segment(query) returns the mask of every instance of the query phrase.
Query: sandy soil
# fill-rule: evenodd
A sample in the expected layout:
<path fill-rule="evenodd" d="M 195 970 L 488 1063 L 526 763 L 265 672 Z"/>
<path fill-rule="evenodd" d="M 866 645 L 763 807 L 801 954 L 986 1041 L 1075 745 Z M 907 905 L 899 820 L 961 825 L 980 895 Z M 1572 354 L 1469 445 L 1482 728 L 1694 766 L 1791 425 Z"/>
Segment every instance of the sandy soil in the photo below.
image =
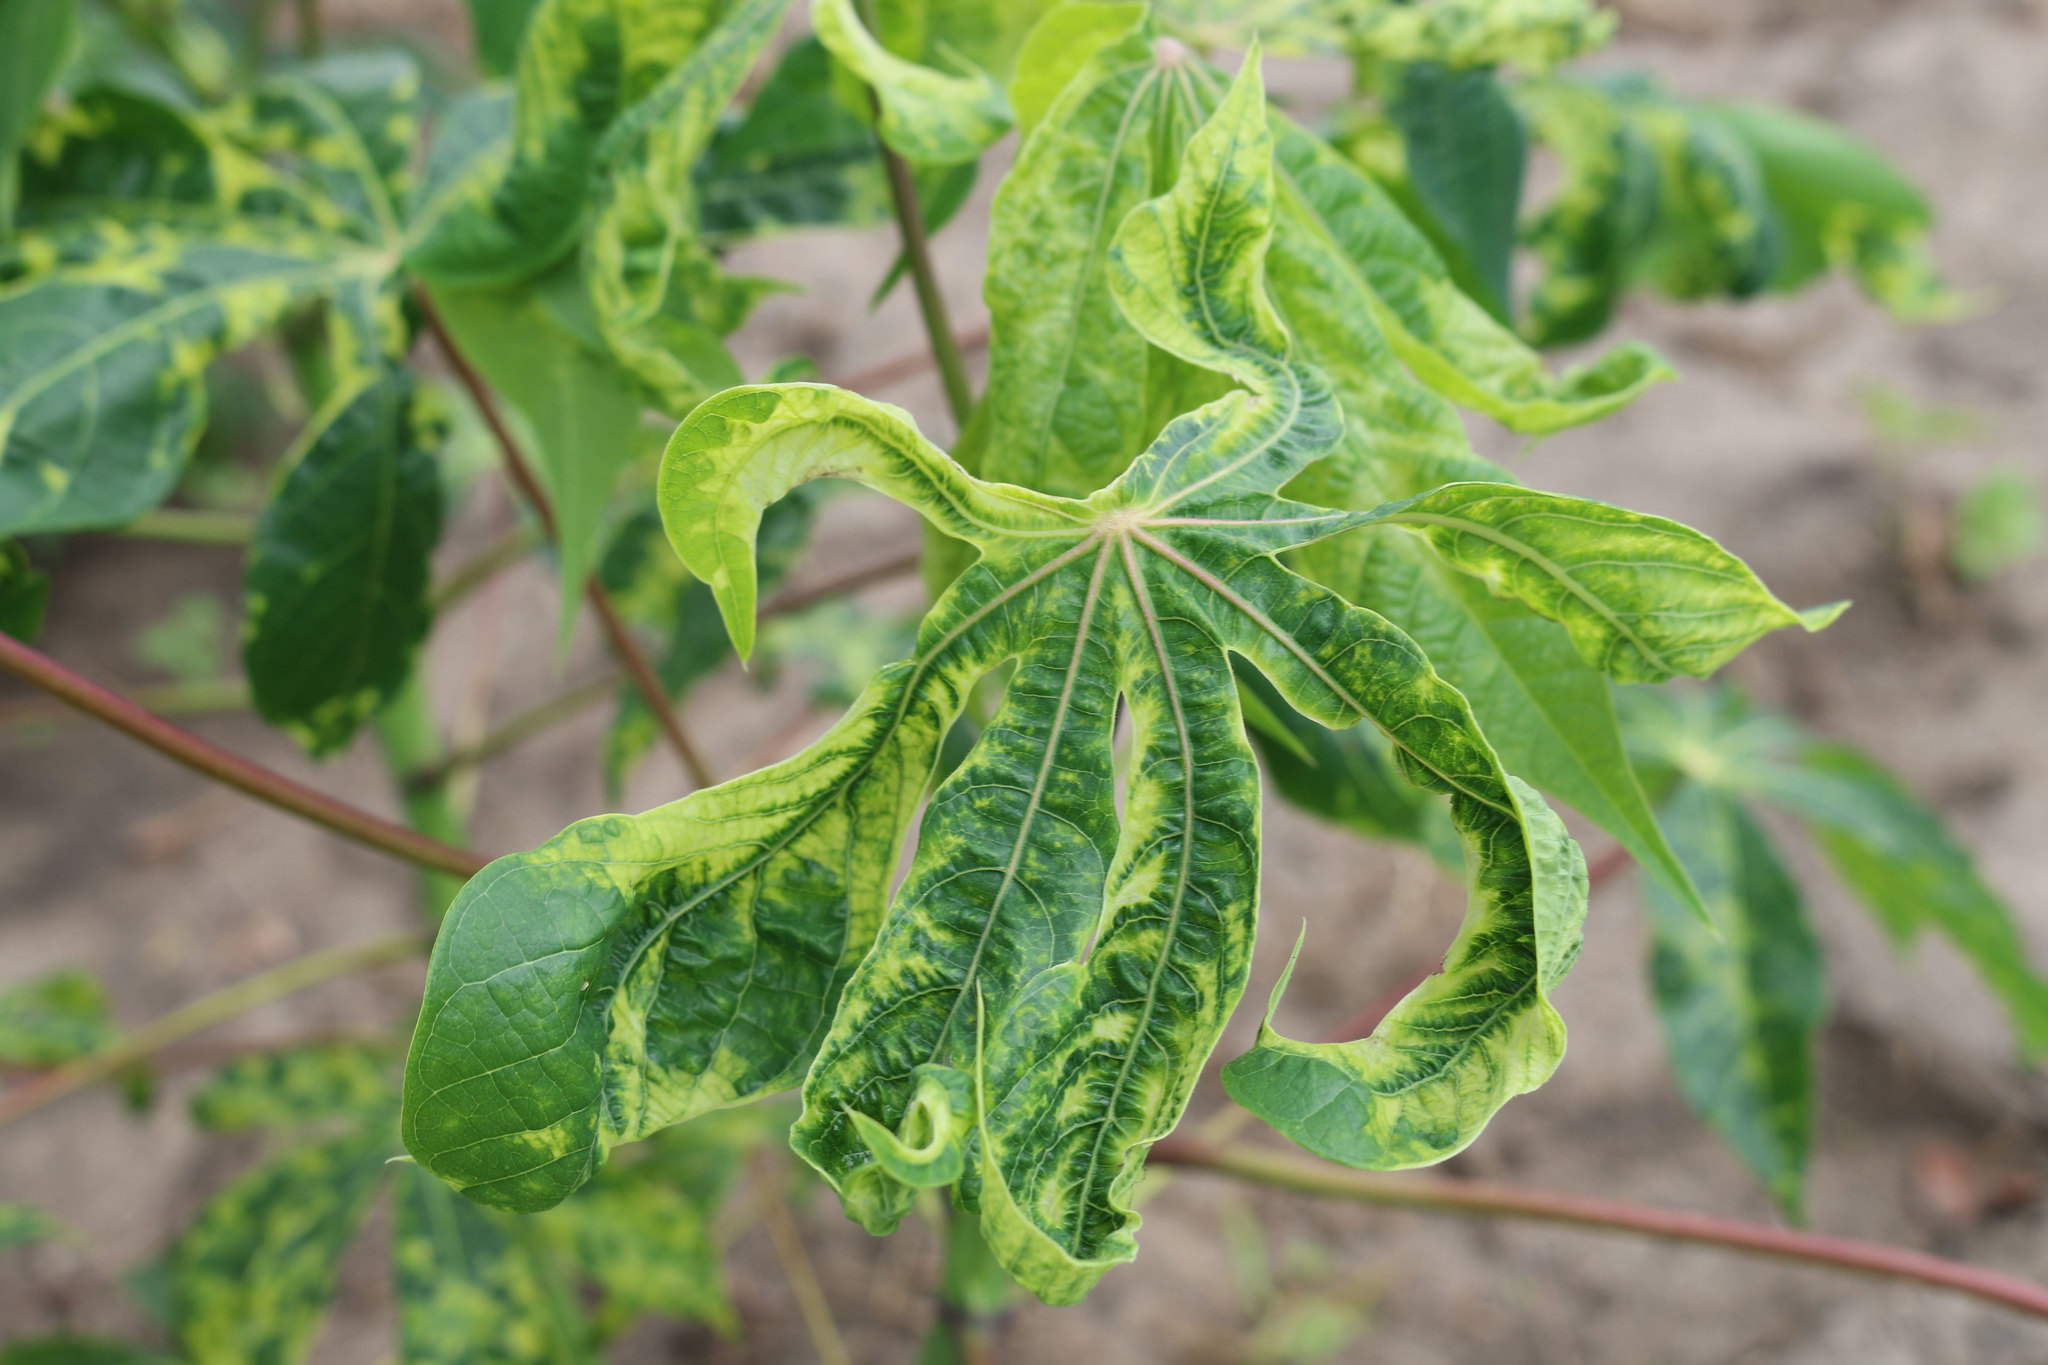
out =
<path fill-rule="evenodd" d="M 1983 470 L 2015 462 L 2047 481 L 2048 231 L 2048 4 L 2003 0 L 1633 0 L 1614 60 L 1650 66 L 1686 93 L 1783 99 L 1842 120 L 1899 158 L 1944 208 L 1938 246 L 1962 285 L 1992 290 L 2000 306 L 1962 326 L 1905 332 L 1839 284 L 1746 308 L 1632 305 L 1616 330 L 1660 345 L 1685 375 L 1604 424 L 1553 438 L 1523 466 L 1537 483 L 1680 517 L 1722 538 L 1795 603 L 1854 597 L 1858 607 L 1823 637 L 1769 640 L 1734 669 L 1753 693 L 1894 763 L 1974 844 L 2048 962 L 2048 726 L 2048 561 L 1966 596 L 1922 583 L 1887 530 L 1899 514 L 1926 519 Z M 1932 1294 L 1616 1238 L 1318 1204 L 1188 1176 L 1164 1187 L 1147 1209 L 1142 1256 L 1076 1310 L 1017 1309 L 1006 1331 L 1007 1360 L 1209 1362 L 1267 1358 L 1286 1332 L 1331 1343 L 1320 1359 L 1418 1364 L 2007 1362 L 2048 1356 L 2048 1328 Z M 80 962 L 104 974 L 131 1023 L 301 951 L 400 929 L 414 912 L 406 873 L 203 783 L 89 726 L 65 726 L 39 747 L 0 750 L 0 981 Z M 1916 1173 L 1947 1159 L 2020 1176 L 2048 1174 L 2048 1086 L 2014 1067 L 2003 1021 L 1962 965 L 1938 943 L 1903 962 L 1801 852 L 1834 975 L 1813 1213 L 1817 1227 L 1927 1247 L 2048 1279 L 2048 1209 L 2029 1204 L 1985 1221 L 1942 1217 Z M 1551 1086 L 1510 1106 L 1452 1170 L 1760 1218 L 1766 1202 L 1675 1097 L 1643 988 L 1641 923 L 1626 879 L 1595 897 L 1584 958 L 1558 996 L 1574 1049 Z M 119 1283 L 257 1152 L 253 1143 L 201 1138 L 182 1113 L 196 1070 L 171 1071 L 153 1110 L 135 1116 L 111 1092 L 83 1095 L 0 1133 L 0 1198 L 31 1201 L 81 1228 L 85 1241 L 0 1254 L 0 1341 L 54 1328 L 143 1330 Z M 1312 919 L 1317 945 L 1289 998 L 1286 1024 L 1310 1033 L 1398 983 L 1440 951 L 1459 918 L 1459 895 L 1416 856 L 1361 845 L 1269 804 L 1268 923 Z M 809 281 L 808 295 L 770 301 L 740 341 L 749 365 L 802 349 L 839 377 L 917 346 L 907 291 L 867 315 L 864 295 L 892 249 L 877 233 L 750 248 L 740 264 Z M 234 596 L 234 555 L 81 539 L 60 571 L 48 648 L 96 677 L 138 679 L 130 635 L 193 588 Z M 565 665 L 553 658 L 546 576 L 535 566 L 508 576 L 458 611 L 434 644 L 443 708 L 509 714 L 600 666 L 587 631 Z M 911 1359 L 927 1319 L 935 1250 L 920 1226 L 878 1246 L 818 1196 L 801 1213 L 835 1311 L 860 1364 Z M 477 798 L 482 843 L 524 847 L 605 804 L 590 757 L 603 720 L 592 715 L 490 767 Z M 733 1248 L 742 1339 L 650 1323 L 620 1348 L 621 1361 L 802 1361 L 811 1355 L 764 1234 L 750 1228 Z M 690 708 L 716 764 L 732 772 L 786 753 L 823 725 L 791 680 L 765 693 L 734 674 L 711 682 Z M 231 1037 L 260 1040 L 373 1020 L 405 1028 L 419 973 L 402 968 L 321 988 L 248 1017 Z M 1873 384 L 1980 414 L 1979 435 L 1887 464 L 1857 400 Z M 327 1365 L 387 1359 L 391 1308 L 380 1264 L 355 1256 L 316 1359 Z M 391 797 L 368 745 L 318 771 L 251 719 L 198 721 L 207 736 L 370 805 Z M 888 554 L 912 528 L 897 508 L 836 503 L 800 580 Z M 942 238 L 944 281 L 964 328 L 976 319 L 987 191 Z M 657 754 L 627 794 L 635 810 L 678 791 L 678 773 Z M 886 393 L 944 435 L 936 386 L 919 377 Z M 1282 1288 L 1265 1297 L 1241 1268 L 1257 1231 Z M 487 536 L 493 509 L 469 507 L 451 537 L 451 558 Z M 1261 999 L 1292 934 L 1268 933 L 1248 999 Z M 1284 77 L 1311 92 L 1329 75 L 1306 67 Z M 1512 454 L 1515 442 L 1485 429 L 1486 449 Z"/>

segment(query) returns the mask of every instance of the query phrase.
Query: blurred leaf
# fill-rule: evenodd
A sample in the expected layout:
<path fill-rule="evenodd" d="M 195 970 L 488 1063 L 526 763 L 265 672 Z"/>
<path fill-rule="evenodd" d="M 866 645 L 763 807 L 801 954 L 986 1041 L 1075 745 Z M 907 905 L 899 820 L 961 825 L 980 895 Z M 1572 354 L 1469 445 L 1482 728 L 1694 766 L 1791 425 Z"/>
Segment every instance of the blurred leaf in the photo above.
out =
<path fill-rule="evenodd" d="M 386 1130 L 300 1147 L 248 1173 L 211 1200 L 171 1252 L 169 1271 L 176 1334 L 187 1355 L 208 1365 L 263 1365 L 300 1360 L 310 1347 L 334 1291 L 339 1259 L 378 1189 L 393 1142 Z"/>
<path fill-rule="evenodd" d="M 184 682 L 221 677 L 228 663 L 228 615 L 219 597 L 208 591 L 194 591 L 181 595 L 165 616 L 137 633 L 133 651 L 140 662 Z"/>
<path fill-rule="evenodd" d="M 65 1238 L 72 1235 L 66 1225 L 39 1209 L 29 1205 L 9 1202 L 0 1202 L 0 1251 L 41 1242 Z"/>
<path fill-rule="evenodd" d="M 589 1186 L 536 1220 L 542 1233 L 577 1271 L 595 1285 L 601 1297 L 592 1315 L 592 1329 L 600 1341 L 609 1339 L 646 1313 L 705 1324 L 730 1337 L 739 1327 L 725 1284 L 722 1250 L 711 1233 L 710 1214 L 716 1205 L 702 1205 L 663 1178 L 658 1164 L 640 1162 L 611 1165 Z"/>
<path fill-rule="evenodd" d="M 1882 383 L 1865 387 L 1858 395 L 1859 406 L 1881 440 L 1899 449 L 1966 442 L 1983 434 L 1986 425 L 1982 416 L 1973 409 L 1957 405 L 1925 404 L 1900 388 Z"/>
<path fill-rule="evenodd" d="M 1928 929 L 1942 934 L 2003 1002 L 2024 1053 L 2032 1058 L 2048 1053 L 2048 981 L 2030 967 L 2026 944 L 2007 905 L 1983 880 L 1969 852 L 1896 777 L 1856 749 L 1817 741 L 1799 753 L 1796 763 L 1760 765 L 1747 776 L 1754 793 L 1803 820 L 1847 886 L 1874 912 L 1900 947 Z"/>
<path fill-rule="evenodd" d="M 1659 807 L 1664 829 L 1714 913 L 1713 928 L 1703 925 L 1654 882 L 1646 890 L 1652 930 L 1651 973 L 1654 995 L 1674 1071 L 1687 1101 L 1755 1173 L 1790 1222 L 1803 1223 L 1805 1181 L 1816 1109 L 1815 1044 L 1827 1010 L 1823 961 L 1797 889 L 1762 829 L 1729 797 L 1687 780 Z"/>
<path fill-rule="evenodd" d="M 77 0 L 0 0 L 0 241 L 11 235 L 18 187 L 18 158 L 44 101 L 77 44 Z"/>
<path fill-rule="evenodd" d="M 1354 52 L 1378 62 L 1439 64 L 1457 71 L 1509 64 L 1540 73 L 1566 59 L 1583 55 L 1605 44 L 1616 25 L 1616 15 L 1588 0 L 1355 0 L 1329 8 L 1347 30 Z"/>
<path fill-rule="evenodd" d="M 338 389 L 286 457 L 284 482 L 258 521 L 244 578 L 243 662 L 256 709 L 264 719 L 287 730 L 316 757 L 344 749 L 359 724 L 384 706 L 405 682 L 433 617 L 428 601 L 431 556 L 440 535 L 443 483 L 433 454 L 446 429 L 417 393 L 409 370 L 394 369 L 360 389 Z"/>
<path fill-rule="evenodd" d="M 516 66 L 521 43 L 528 21 L 541 0 L 466 0 L 479 68 L 486 77 L 498 77 L 510 74 Z"/>
<path fill-rule="evenodd" d="M 359 1122 L 388 1119 L 397 1102 L 397 1048 L 373 1044 L 337 1043 L 245 1056 L 218 1070 L 191 1100 L 192 1117 L 202 1127 L 219 1132 L 239 1132 L 254 1129 L 290 1129 L 330 1119 L 345 1118 Z"/>
<path fill-rule="evenodd" d="M 396 1273 L 402 1357 L 410 1365 L 573 1365 L 587 1359 L 569 1285 L 548 1263 L 539 1228 L 470 1203 L 417 1165 L 395 1166 L 396 1198 L 393 1256 Z"/>
<path fill-rule="evenodd" d="M 33 643 L 40 631 L 47 608 L 50 586 L 49 576 L 35 569 L 24 548 L 18 542 L 0 541 L 0 632 L 27 643 Z"/>
<path fill-rule="evenodd" d="M 1981 583 L 2036 555 L 2044 541 L 2044 521 L 2038 485 L 2025 471 L 2013 467 L 1992 471 L 1967 489 L 1956 505 L 1951 533 L 1950 561 L 1957 575 L 1968 583 Z"/>
<path fill-rule="evenodd" d="M 53 1066 L 96 1051 L 117 1037 L 106 992 L 97 977 L 81 969 L 71 968 L 0 991 L 0 1063 L 25 1066 Z"/>
<path fill-rule="evenodd" d="M 1387 110 L 1405 144 L 1407 182 L 1426 213 L 1421 220 L 1450 266 L 1452 278 L 1498 319 L 1506 320 L 1510 310 L 1510 264 L 1529 140 L 1520 117 L 1491 70 L 1454 70 L 1438 62 L 1418 62 L 1398 68 Z"/>

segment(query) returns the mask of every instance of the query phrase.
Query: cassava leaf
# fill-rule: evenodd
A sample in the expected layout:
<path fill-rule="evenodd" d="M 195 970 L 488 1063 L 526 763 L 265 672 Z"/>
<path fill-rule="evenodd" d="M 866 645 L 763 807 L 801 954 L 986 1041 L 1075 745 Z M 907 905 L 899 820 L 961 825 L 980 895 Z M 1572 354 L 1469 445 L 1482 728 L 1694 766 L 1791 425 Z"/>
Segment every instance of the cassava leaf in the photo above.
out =
<path fill-rule="evenodd" d="M 879 107 L 878 132 L 886 144 L 912 162 L 940 165 L 972 160 L 1010 129 L 1012 118 L 1007 97 L 997 77 L 955 52 L 953 73 L 898 56 L 866 29 L 852 0 L 813 0 L 812 21 L 816 34 L 832 56 L 872 89 Z"/>
<path fill-rule="evenodd" d="M 737 1320 L 727 1292 L 721 1247 L 709 1221 L 716 1199 L 702 1199 L 673 1181 L 661 1160 L 611 1164 L 585 1189 L 536 1221 L 544 1240 L 602 1295 L 589 1324 L 599 1339 L 609 1338 L 646 1314 L 703 1322 L 728 1335 L 737 1328 Z M 442 1188 L 442 1197 L 454 1206 L 470 1207 Z"/>
<path fill-rule="evenodd" d="M 190 1102 L 193 1119 L 203 1127 L 223 1133 L 256 1129 L 289 1130 L 333 1120 L 389 1122 L 396 1099 L 394 1049 L 372 1044 L 330 1044 L 237 1058 L 214 1074 Z"/>
<path fill-rule="evenodd" d="M 118 525 L 157 505 L 174 487 L 204 423 L 204 371 L 210 360 L 255 338 L 296 305 L 327 298 L 339 356 L 374 354 L 398 339 L 395 303 L 383 291 L 394 261 L 387 253 L 251 217 L 213 222 L 203 236 L 163 221 L 127 227 L 110 219 L 26 233 L 0 254 L 0 534 Z"/>
<path fill-rule="evenodd" d="M 1397 68 L 1385 108 L 1401 135 L 1405 153 L 1406 181 L 1437 244 L 1462 286 L 1498 318 L 1508 318 L 1511 304 L 1509 273 L 1529 140 L 1519 116 L 1493 72 L 1483 69 L 1453 69 L 1438 61 L 1417 61 Z M 1408 7 L 1408 13 L 1428 13 L 1427 8 Z"/>
<path fill-rule="evenodd" d="M 672 413 L 681 413 L 705 395 L 741 377 L 720 339 L 738 326 L 763 292 L 780 286 L 725 275 L 699 236 L 692 172 L 717 130 L 719 117 L 776 31 L 789 0 L 735 0 L 688 53 L 607 135 L 601 147 L 589 226 L 583 237 L 584 273 L 597 323 L 614 357 Z"/>
<path fill-rule="evenodd" d="M 466 0 L 478 64 L 487 77 L 509 75 L 515 69 L 525 29 L 540 0 Z"/>
<path fill-rule="evenodd" d="M 249 1173 L 211 1201 L 171 1251 L 169 1268 L 172 1311 L 176 1337 L 189 1358 L 221 1365 L 261 1365 L 303 1358 L 333 1294 L 339 1259 L 380 1185 L 391 1144 L 386 1132 L 374 1132 L 298 1147 Z"/>
<path fill-rule="evenodd" d="M 11 234 L 19 184 L 19 154 L 37 118 L 43 99 L 55 83 L 77 42 L 78 10 L 76 0 L 0 0 L 0 241 Z"/>
<path fill-rule="evenodd" d="M 1825 968 L 1798 890 L 1761 827 L 1730 796 L 1686 780 L 1659 807 L 1665 829 L 1714 912 L 1714 930 L 1703 925 L 1655 882 L 1646 887 L 1651 928 L 1651 982 L 1674 1073 L 1687 1100 L 1759 1179 L 1790 1221 L 1802 1222 L 1806 1174 L 1816 1108 L 1815 1045 L 1826 1011 Z"/>
<path fill-rule="evenodd" d="M 983 476 L 1069 494 L 1087 493 L 1115 476 L 1172 411 L 1213 394 L 1213 379 L 1149 343 L 1117 315 L 1106 292 L 1108 227 L 1164 177 L 1208 86 L 1183 51 L 1136 34 L 1104 47 L 1078 72 L 1032 133 L 997 197 L 986 292 L 992 315 L 991 369 L 979 450 L 968 449 Z M 1622 347 L 1590 368 L 1558 376 L 1457 288 L 1434 250 L 1371 180 L 1320 141 L 1276 115 L 1277 220 L 1267 279 L 1296 344 L 1333 384 L 1347 421 L 1337 457 L 1320 463 L 1292 490 L 1312 502 L 1365 510 L 1457 480 L 1506 480 L 1505 472 L 1473 455 L 1456 412 L 1425 380 L 1523 430 L 1548 430 L 1608 413 L 1669 372 L 1647 349 Z M 1518 604 L 1498 600 L 1408 537 L 1343 537 L 1296 553 L 1305 571 L 1405 628 L 1470 700 L 1509 766 L 1586 813 L 1683 895 L 1692 895 L 1628 766 L 1604 680 L 1578 658 L 1565 631 Z"/>
<path fill-rule="evenodd" d="M 399 1333 L 404 1360 L 422 1365 L 568 1365 L 588 1359 L 570 1289 L 548 1261 L 541 1230 L 467 1202 L 416 1166 L 396 1167 L 393 1253 L 399 1309 Z"/>
<path fill-rule="evenodd" d="M 586 1178 L 607 1145 L 702 1108 L 759 1093 L 798 1071 L 829 1021 L 792 1140 L 871 1228 L 893 1226 L 910 1194 L 863 1140 L 854 1112 L 896 1134 L 896 1170 L 936 1163 L 935 1133 L 956 1132 L 986 1238 L 1007 1269 L 1048 1301 L 1070 1302 L 1135 1249 L 1129 1200 L 1145 1147 L 1172 1127 L 1244 981 L 1256 887 L 1256 785 L 1225 653 L 1246 656 L 1303 712 L 1334 726 L 1369 718 L 1395 738 L 1410 778 L 1444 793 L 1480 867 L 1483 932 L 1516 941 L 1566 933 L 1573 887 L 1529 861 L 1519 803 L 1460 700 L 1397 629 L 1280 568 L 1271 553 L 1355 521 L 1283 500 L 1273 490 L 1337 438 L 1337 409 L 1316 373 L 1292 360 L 1260 279 L 1271 214 L 1270 145 L 1256 60 L 1187 153 L 1175 191 L 1132 212 L 1114 242 L 1116 300 L 1153 343 L 1248 386 L 1176 421 L 1122 478 L 1084 503 L 981 482 L 962 472 L 894 410 L 816 385 L 740 388 L 706 402 L 678 430 L 665 458 L 659 500 L 684 562 L 715 591 L 740 652 L 750 649 L 756 594 L 753 540 L 761 509 L 801 480 L 832 472 L 892 493 L 983 553 L 926 617 L 916 657 L 884 670 L 836 730 L 799 757 L 639 818 L 585 822 L 542 851 L 501 861 L 466 889 L 443 929 L 409 1069 L 405 1137 L 421 1163 L 487 1201 L 532 1209 Z M 1012 656 L 1019 665 L 985 734 L 933 799 L 907 880 L 885 918 L 879 900 L 938 741 L 974 680 Z M 1472 1061 L 1546 1011 L 1539 989 L 1512 990 L 1477 1019 Z M 1112 798 L 1110 732 L 1120 694 L 1131 709 L 1135 749 L 1121 830 Z M 974 1125 L 960 1125 L 958 1079 L 930 1071 L 919 1120 L 904 1128 L 922 1064 L 975 1077 Z M 826 940 L 809 950 L 772 914 Z M 1536 971 L 1529 953 L 1501 972 Z"/>
<path fill-rule="evenodd" d="M 1798 753 L 1796 764 L 1758 764 L 1748 776 L 1752 792 L 1802 819 L 1849 889 L 1872 910 L 1900 947 L 1929 930 L 1940 933 L 1975 969 L 2004 1005 L 2024 1054 L 2034 1058 L 2048 1052 L 2048 980 L 2030 966 L 2028 951 L 2011 911 L 1981 876 L 1970 853 L 1895 776 L 1854 748 L 1815 741 Z"/>
<path fill-rule="evenodd" d="M 1767 632 L 1795 624 L 1815 632 L 1832 622 L 1849 605 L 1845 601 L 1796 612 L 1775 598 L 1740 560 L 1700 533 L 1673 521 L 1604 504 L 1497 483 L 1454 483 L 1374 510 L 1368 521 L 1418 529 L 1445 562 L 1483 579 L 1496 595 L 1518 599 L 1547 618 L 1564 624 L 1582 658 L 1618 682 L 1661 682 L 1679 673 L 1705 677 Z"/>
<path fill-rule="evenodd" d="M 1615 30 L 1615 15 L 1587 0 L 1427 0 L 1423 3 L 1377 1 L 1342 6 L 1338 10 L 1354 51 L 1375 60 L 1399 63 L 1437 63 L 1457 70 L 1509 64 L 1538 72 L 1602 46 Z"/>
<path fill-rule="evenodd" d="M 579 329 L 568 318 L 584 305 L 580 276 L 572 261 L 535 289 L 434 289 L 433 298 L 451 334 L 501 398 L 523 418 L 531 437 L 528 447 L 552 503 L 558 530 L 556 549 L 562 587 L 562 631 L 565 637 L 582 597 L 582 585 L 599 560 L 604 513 L 622 468 L 640 452 L 641 391 L 595 336 Z"/>
<path fill-rule="evenodd" d="M 414 654 L 432 622 L 428 597 L 430 559 L 440 532 L 442 488 L 434 457 L 444 425 L 425 409 L 408 371 L 394 369 L 359 390 L 339 389 L 313 418 L 289 461 L 283 484 L 258 521 L 245 576 L 243 660 L 256 709 L 265 719 L 288 730 L 316 756 L 344 748 L 359 724 L 389 701 L 411 673 Z"/>
<path fill-rule="evenodd" d="M 117 1034 L 104 985 L 90 973 L 76 968 L 63 970 L 0 991 L 0 1062 L 20 1066 L 53 1066 L 87 1054 L 111 1042 Z"/>

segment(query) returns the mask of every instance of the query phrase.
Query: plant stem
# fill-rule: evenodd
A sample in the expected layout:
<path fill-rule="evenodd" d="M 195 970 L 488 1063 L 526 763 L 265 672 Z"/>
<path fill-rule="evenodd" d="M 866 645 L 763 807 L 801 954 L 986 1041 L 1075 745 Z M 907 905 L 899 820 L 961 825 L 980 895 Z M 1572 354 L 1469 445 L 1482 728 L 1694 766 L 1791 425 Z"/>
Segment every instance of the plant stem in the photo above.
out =
<path fill-rule="evenodd" d="M 766 1230 L 789 1283 L 810 1340 L 821 1365 L 850 1365 L 850 1358 L 831 1313 L 816 1271 L 803 1245 L 801 1234 L 783 1191 L 781 1163 L 764 1149 L 758 1152 L 750 1173 L 755 1189 L 757 1213 Z"/>
<path fill-rule="evenodd" d="M 246 710 L 251 702 L 248 686 L 243 678 L 225 676 L 184 682 L 147 684 L 131 689 L 127 694 L 136 705 L 159 716 L 207 714 Z M 37 721 L 48 723 L 77 719 L 69 709 L 38 697 L 0 705 L 0 729 Z"/>
<path fill-rule="evenodd" d="M 599 704 L 614 693 L 625 675 L 617 671 L 585 682 L 517 714 L 486 733 L 472 745 L 451 749 L 439 763 L 413 771 L 408 783 L 433 783 L 443 781 L 456 773 L 480 765 L 532 737 Z"/>
<path fill-rule="evenodd" d="M 330 796 L 223 749 L 139 707 L 134 702 L 79 675 L 26 644 L 0 634 L 0 668 L 125 733 L 181 764 L 274 806 L 307 819 L 349 839 L 413 863 L 466 878 L 482 868 L 488 860 L 474 852 L 419 833 Z"/>
<path fill-rule="evenodd" d="M 933 266 L 926 227 L 908 162 L 884 144 L 882 150 L 903 248 L 932 353 L 941 378 L 950 411 L 957 428 L 964 430 L 974 403 L 964 360 L 948 319 L 946 307 Z"/>
<path fill-rule="evenodd" d="M 53 1069 L 0 1094 L 0 1125 L 12 1122 L 82 1088 L 112 1076 L 173 1043 L 226 1022 L 253 1009 L 325 981 L 401 961 L 419 955 L 430 943 L 426 933 L 412 932 L 316 951 L 201 997 L 126 1034 L 106 1048 Z"/>
<path fill-rule="evenodd" d="M 937 1315 L 918 1365 L 993 1365 L 996 1358 L 995 1335 L 1011 1301 L 1011 1281 L 981 1235 L 979 1218 L 943 1206 L 944 1250 Z"/>
<path fill-rule="evenodd" d="M 421 833 L 456 845 L 468 839 L 467 825 L 451 799 L 445 778 L 421 782 L 412 775 L 429 769 L 445 768 L 446 750 L 435 726 L 423 678 L 424 659 L 419 659 L 401 689 L 377 713 L 374 724 L 390 771 L 395 777 L 409 826 Z M 438 870 L 424 869 L 420 873 L 421 893 L 431 919 L 438 920 L 446 911 L 466 880 Z"/>
<path fill-rule="evenodd" d="M 613 651 L 645 701 L 692 782 L 699 787 L 714 786 L 717 778 L 683 726 L 654 670 L 594 574 L 585 583 L 585 595 Z M 529 503 L 551 542 L 560 539 L 554 511 L 543 487 L 504 420 L 487 383 L 455 342 L 425 288 L 414 290 L 430 331 L 478 408 L 500 449 L 509 477 Z"/>
<path fill-rule="evenodd" d="M 185 509 L 160 508 L 145 513 L 128 524 L 111 530 L 110 534 L 124 537 L 237 548 L 245 547 L 253 537 L 254 521 L 250 516 L 234 513 Z"/>
<path fill-rule="evenodd" d="M 1215 1146 L 1171 1135 L 1152 1146 L 1151 1161 L 1202 1169 L 1301 1193 L 1432 1212 L 1487 1217 L 1514 1217 L 1702 1245 L 1822 1267 L 1905 1280 L 1959 1292 L 2048 1320 L 2048 1287 L 2018 1277 L 1905 1248 L 1709 1215 L 1483 1181 L 1360 1172 L 1240 1146 Z"/>

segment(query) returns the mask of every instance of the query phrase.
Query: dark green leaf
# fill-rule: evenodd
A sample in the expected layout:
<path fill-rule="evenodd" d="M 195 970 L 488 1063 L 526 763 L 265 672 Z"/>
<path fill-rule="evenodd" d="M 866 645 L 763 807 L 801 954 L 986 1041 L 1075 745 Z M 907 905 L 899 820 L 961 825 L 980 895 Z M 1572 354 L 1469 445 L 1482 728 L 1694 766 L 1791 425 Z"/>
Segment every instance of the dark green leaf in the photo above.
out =
<path fill-rule="evenodd" d="M 77 43 L 77 0 L 0 0 L 0 241 L 11 233 L 18 189 L 19 155 L 39 114 L 44 96 L 52 88 Z"/>
<path fill-rule="evenodd" d="M 491 77 L 504 76 L 514 71 L 527 23 L 540 0 L 466 0 L 471 23 L 477 60 L 484 75 Z"/>
<path fill-rule="evenodd" d="M 22 545 L 11 541 L 0 541 L 0 632 L 27 643 L 33 643 L 40 631 L 47 608 L 50 588 L 49 575 L 35 569 Z"/>
<path fill-rule="evenodd" d="M 1714 929 L 1703 925 L 1655 882 L 1647 886 L 1652 932 L 1651 979 L 1672 1065 L 1686 1100 L 1730 1145 L 1793 1222 L 1802 1222 L 1806 1174 L 1816 1112 L 1815 1043 L 1827 1009 L 1822 957 L 1797 889 L 1763 831 L 1731 798 L 1688 780 L 1659 808 L 1666 831 L 1714 913 Z"/>
<path fill-rule="evenodd" d="M 1510 312 L 1509 271 L 1527 151 L 1527 136 L 1518 113 L 1491 72 L 1483 69 L 1454 70 L 1434 61 L 1400 67 L 1387 108 L 1405 143 L 1407 181 L 1426 213 L 1425 221 L 1450 264 L 1453 277 L 1498 318 L 1506 319 Z"/>
<path fill-rule="evenodd" d="M 360 723 L 387 704 L 411 673 L 414 653 L 432 623 L 428 597 L 431 555 L 439 537 L 442 505 L 441 474 L 433 456 L 444 426 L 424 408 L 408 371 L 395 369 L 359 390 L 340 389 L 309 423 L 280 489 L 258 521 L 245 576 L 244 664 L 256 708 L 265 719 L 286 729 L 316 756 L 343 749 Z"/>

